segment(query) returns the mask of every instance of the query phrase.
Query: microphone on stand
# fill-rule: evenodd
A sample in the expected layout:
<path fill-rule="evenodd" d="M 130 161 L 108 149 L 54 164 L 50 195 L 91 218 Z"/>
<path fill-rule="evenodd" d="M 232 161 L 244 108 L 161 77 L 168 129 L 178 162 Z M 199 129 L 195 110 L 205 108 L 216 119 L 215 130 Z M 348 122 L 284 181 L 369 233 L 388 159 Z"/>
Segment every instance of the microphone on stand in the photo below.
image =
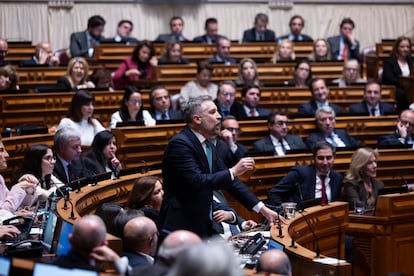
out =
<path fill-rule="evenodd" d="M 313 246 L 316 253 L 316 258 L 320 258 L 320 251 L 318 239 L 316 235 L 315 234 L 314 230 L 310 224 L 306 216 L 301 212 L 299 212 L 304 219 L 306 223 L 312 234 L 313 238 Z M 315 245 L 316 243 L 316 247 L 315 249 Z"/>
<path fill-rule="evenodd" d="M 298 211 L 299 212 L 301 213 L 304 212 L 304 205 L 303 201 L 304 203 L 303 195 L 300 183 L 299 182 L 295 182 L 295 186 L 297 187 L 299 193 L 300 201 L 300 207 Z"/>
<path fill-rule="evenodd" d="M 293 233 L 291 241 L 291 245 L 289 247 L 293 248 L 297 248 L 296 244 L 295 243 L 295 238 L 298 233 L 294 230 L 293 226 L 292 225 Z"/>
<path fill-rule="evenodd" d="M 69 202 L 71 206 L 71 210 L 69 219 L 75 220 L 76 218 L 74 214 L 74 209 L 73 204 L 69 199 L 68 202 Z"/>

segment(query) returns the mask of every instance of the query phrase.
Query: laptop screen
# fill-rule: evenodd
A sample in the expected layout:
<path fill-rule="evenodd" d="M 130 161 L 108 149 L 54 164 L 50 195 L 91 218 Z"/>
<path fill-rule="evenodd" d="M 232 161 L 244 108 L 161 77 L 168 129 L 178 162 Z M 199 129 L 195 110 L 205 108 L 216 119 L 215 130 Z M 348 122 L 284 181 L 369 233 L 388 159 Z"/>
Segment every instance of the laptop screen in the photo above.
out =
<path fill-rule="evenodd" d="M 70 250 L 71 246 L 69 240 L 69 234 L 73 233 L 72 232 L 73 225 L 65 221 L 62 221 L 62 223 L 59 237 L 56 251 L 56 255 L 66 255 Z"/>
<path fill-rule="evenodd" d="M 0 258 L 0 276 L 8 276 L 9 274 L 11 264 L 11 260 L 7 258 L 1 257 Z"/>
<path fill-rule="evenodd" d="M 33 276 L 55 275 L 64 276 L 74 276 L 72 275 L 81 276 L 98 276 L 98 272 L 93 271 L 89 270 L 77 269 L 69 269 L 63 268 L 53 265 L 40 263 L 36 263 L 34 267 L 33 274 Z"/>
<path fill-rule="evenodd" d="M 285 245 L 271 238 L 270 240 L 269 238 L 268 249 L 268 250 L 275 249 L 281 250 L 284 251 L 285 247 Z"/>
<path fill-rule="evenodd" d="M 50 247 L 52 246 L 52 242 L 53 242 L 55 227 L 56 229 L 57 218 L 56 214 L 54 212 L 50 212 L 48 217 L 47 220 L 46 225 L 43 232 L 43 242 L 49 246 Z"/>

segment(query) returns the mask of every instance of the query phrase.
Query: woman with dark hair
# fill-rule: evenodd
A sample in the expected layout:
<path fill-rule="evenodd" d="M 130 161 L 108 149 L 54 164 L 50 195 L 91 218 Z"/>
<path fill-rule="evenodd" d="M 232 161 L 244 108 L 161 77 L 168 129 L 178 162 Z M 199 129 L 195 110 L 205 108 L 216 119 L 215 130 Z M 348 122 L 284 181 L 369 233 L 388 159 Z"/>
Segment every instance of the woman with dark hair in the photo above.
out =
<path fill-rule="evenodd" d="M 115 136 L 111 131 L 105 130 L 100 132 L 95 136 L 90 149 L 86 152 L 83 158 L 85 168 L 89 175 L 90 174 L 95 175 L 107 172 L 112 172 L 112 178 L 116 178 L 121 168 L 120 161 L 117 159 L 116 154 L 117 149 Z"/>
<path fill-rule="evenodd" d="M 19 86 L 18 84 L 19 78 L 17 70 L 11 65 L 6 65 L 2 67 L 0 67 L 0 90 L 19 90 Z"/>
<path fill-rule="evenodd" d="M 145 176 L 135 180 L 133 188 L 130 194 L 127 203 L 127 207 L 130 209 L 135 209 L 143 211 L 145 215 L 150 218 L 158 225 L 158 221 L 159 213 L 161 206 L 164 192 L 161 183 L 157 177 L 151 176 Z"/>
<path fill-rule="evenodd" d="M 409 103 L 406 95 L 406 91 L 403 90 L 401 86 L 400 80 L 400 76 L 407 77 L 414 74 L 414 64 L 413 60 L 411 56 L 412 52 L 411 53 L 412 44 L 410 38 L 403 36 L 399 36 L 395 42 L 392 50 L 391 57 L 385 60 L 384 61 L 382 76 L 382 84 L 390 85 L 394 85 L 396 87 L 396 91 L 397 109 L 401 111 L 407 108 Z"/>
<path fill-rule="evenodd" d="M 137 122 L 137 125 L 146 126 L 153 126 L 157 123 L 152 117 L 150 113 L 142 108 L 142 97 L 140 91 L 136 87 L 132 86 L 128 86 L 125 91 L 121 104 L 119 111 L 114 112 L 111 117 L 110 128 L 116 128 L 117 123 L 126 122 Z"/>
<path fill-rule="evenodd" d="M 162 53 L 160 59 L 158 59 L 158 64 L 188 64 L 189 60 L 182 57 L 182 45 L 179 41 L 175 40 L 171 40 L 167 42 L 166 43 Z"/>
<path fill-rule="evenodd" d="M 56 160 L 53 154 L 52 150 L 48 145 L 44 144 L 34 144 L 26 149 L 24 157 L 22 162 L 15 176 L 14 183 L 18 183 L 25 179 L 36 179 L 36 181 L 39 185 L 36 189 L 36 195 L 40 201 L 46 201 L 47 198 L 60 187 L 65 185 L 52 174 Z"/>
<path fill-rule="evenodd" d="M 113 78 L 115 89 L 122 89 L 129 85 L 133 84 L 134 81 L 151 79 L 153 70 L 152 67 L 157 66 L 157 59 L 154 55 L 155 51 L 153 46 L 151 42 L 147 40 L 143 40 L 137 44 L 131 56 L 122 61 L 122 62 L 118 68 L 114 73 L 112 78 Z"/>
<path fill-rule="evenodd" d="M 94 97 L 90 92 L 85 90 L 80 91 L 76 92 L 72 99 L 71 105 L 69 111 L 68 117 L 61 120 L 56 130 L 63 128 L 72 128 L 78 131 L 81 135 L 81 144 L 89 146 L 94 138 L 96 134 L 105 129 L 97 119 L 92 118 L 94 107 Z"/>
<path fill-rule="evenodd" d="M 294 78 L 286 82 L 287 85 L 292 85 L 296 87 L 304 88 L 308 88 L 312 79 L 312 75 L 311 66 L 310 62 L 306 60 L 303 60 L 296 63 L 293 77 Z"/>
<path fill-rule="evenodd" d="M 57 88 L 68 91 L 77 91 L 83 89 L 95 88 L 95 84 L 91 81 L 89 81 L 88 76 L 89 67 L 88 63 L 85 58 L 79 57 L 75 57 L 70 60 L 67 67 L 67 71 L 65 75 L 58 78 L 57 83 Z"/>

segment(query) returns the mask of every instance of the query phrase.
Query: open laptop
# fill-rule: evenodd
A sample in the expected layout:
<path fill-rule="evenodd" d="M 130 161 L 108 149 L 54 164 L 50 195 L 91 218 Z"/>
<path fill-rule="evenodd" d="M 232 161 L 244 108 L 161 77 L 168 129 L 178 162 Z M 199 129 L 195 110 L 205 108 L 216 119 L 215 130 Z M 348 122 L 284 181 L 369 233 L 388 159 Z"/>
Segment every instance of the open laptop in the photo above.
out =
<path fill-rule="evenodd" d="M 55 235 L 55 231 L 58 218 L 56 214 L 54 212 L 50 212 L 47 219 L 45 227 L 43 230 L 42 236 L 42 240 L 45 246 L 46 245 L 49 249 L 50 252 L 51 250 Z"/>
<path fill-rule="evenodd" d="M 0 257 L 0 276 L 8 276 L 10 271 L 11 263 L 11 259 L 2 257 Z"/>

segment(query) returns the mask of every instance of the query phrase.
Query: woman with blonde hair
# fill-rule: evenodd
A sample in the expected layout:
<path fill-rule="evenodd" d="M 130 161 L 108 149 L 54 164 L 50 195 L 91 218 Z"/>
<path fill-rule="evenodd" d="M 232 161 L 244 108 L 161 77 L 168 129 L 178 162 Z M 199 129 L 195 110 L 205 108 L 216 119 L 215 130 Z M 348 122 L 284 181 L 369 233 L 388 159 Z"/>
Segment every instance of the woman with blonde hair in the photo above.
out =
<path fill-rule="evenodd" d="M 351 160 L 350 167 L 346 175 L 344 187 L 345 198 L 349 203 L 349 208 L 353 210 L 356 202 L 361 202 L 365 203 L 365 208 L 370 209 L 375 208 L 375 203 L 378 193 L 378 191 L 384 187 L 384 183 L 375 179 L 377 175 L 377 171 L 378 151 L 371 148 L 359 148 L 353 155 Z"/>
<path fill-rule="evenodd" d="M 166 42 L 160 58 L 159 60 L 158 58 L 158 64 L 188 64 L 189 60 L 182 57 L 182 43 L 176 40 L 169 40 L 171 41 Z"/>
<path fill-rule="evenodd" d="M 278 62 L 282 61 L 283 62 L 294 61 L 296 57 L 295 55 L 294 48 L 294 44 L 291 40 L 285 39 L 278 43 L 277 48 L 271 60 L 272 63 L 275 64 Z"/>
<path fill-rule="evenodd" d="M 69 91 L 76 91 L 84 89 L 95 88 L 95 84 L 91 81 L 88 78 L 89 67 L 88 63 L 85 58 L 79 57 L 75 57 L 70 60 L 67 67 L 67 71 L 65 75 L 58 78 L 57 85 L 58 89 Z"/>
<path fill-rule="evenodd" d="M 313 45 L 313 49 L 311 53 L 308 58 L 311 61 L 316 61 L 314 62 L 323 61 L 330 61 L 332 60 L 330 46 L 328 42 L 324 39 L 318 39 L 314 41 Z"/>
<path fill-rule="evenodd" d="M 255 85 L 262 86 L 262 84 L 259 80 L 259 79 L 256 62 L 253 59 L 249 58 L 244 58 L 239 62 L 238 71 L 238 80 L 236 81 L 236 85 L 240 86 L 249 85 Z"/>

